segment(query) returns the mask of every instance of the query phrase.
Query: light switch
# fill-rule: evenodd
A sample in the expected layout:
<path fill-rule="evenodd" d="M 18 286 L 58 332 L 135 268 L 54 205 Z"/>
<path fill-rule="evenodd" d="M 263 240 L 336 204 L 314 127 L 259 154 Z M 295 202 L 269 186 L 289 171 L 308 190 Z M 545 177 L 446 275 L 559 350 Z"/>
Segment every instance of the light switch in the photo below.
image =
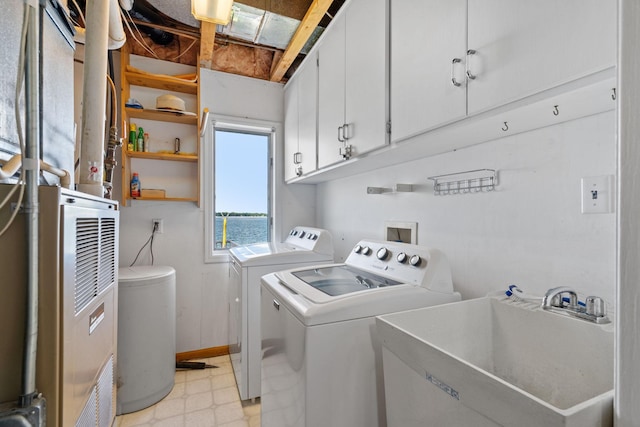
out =
<path fill-rule="evenodd" d="M 581 188 L 582 192 L 581 197 L 582 201 L 581 206 L 581 213 L 588 214 L 613 213 L 613 176 L 609 175 L 603 176 L 581 178 Z"/>

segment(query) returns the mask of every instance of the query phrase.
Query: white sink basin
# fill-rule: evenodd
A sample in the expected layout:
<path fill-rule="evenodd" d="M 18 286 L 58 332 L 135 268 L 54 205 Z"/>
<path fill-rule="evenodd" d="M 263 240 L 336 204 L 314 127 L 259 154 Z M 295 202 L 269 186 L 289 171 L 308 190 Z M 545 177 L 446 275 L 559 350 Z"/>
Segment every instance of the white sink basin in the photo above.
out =
<path fill-rule="evenodd" d="M 614 333 L 612 324 L 600 325 L 544 311 L 534 304 L 512 302 L 500 297 L 488 297 L 377 317 L 377 328 L 384 347 L 385 385 L 389 426 L 424 425 L 425 421 L 435 422 L 437 411 L 448 426 L 460 425 L 549 426 L 613 426 Z"/>

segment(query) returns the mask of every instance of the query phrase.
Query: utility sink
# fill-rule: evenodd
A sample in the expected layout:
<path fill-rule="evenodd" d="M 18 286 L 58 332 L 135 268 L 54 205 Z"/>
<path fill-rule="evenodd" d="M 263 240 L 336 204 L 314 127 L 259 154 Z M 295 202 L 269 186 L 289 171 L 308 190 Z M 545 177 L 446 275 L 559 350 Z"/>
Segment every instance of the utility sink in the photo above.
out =
<path fill-rule="evenodd" d="M 428 425 L 467 426 L 613 426 L 614 335 L 612 324 L 600 325 L 544 311 L 536 304 L 512 301 L 504 297 L 486 297 L 461 302 L 385 315 L 377 318 L 377 329 L 383 345 L 383 362 L 389 427 Z"/>

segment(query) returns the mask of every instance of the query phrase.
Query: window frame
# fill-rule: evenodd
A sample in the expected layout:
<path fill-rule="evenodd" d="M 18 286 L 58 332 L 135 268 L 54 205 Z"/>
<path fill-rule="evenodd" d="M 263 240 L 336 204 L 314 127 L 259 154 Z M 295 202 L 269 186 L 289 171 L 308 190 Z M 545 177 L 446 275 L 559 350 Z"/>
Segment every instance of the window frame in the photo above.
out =
<path fill-rule="evenodd" d="M 215 249 L 215 186 L 215 132 L 218 130 L 269 136 L 267 160 L 268 164 L 267 221 L 268 225 L 267 236 L 268 241 L 271 241 L 274 235 L 274 220 L 273 216 L 275 195 L 274 180 L 274 164 L 273 160 L 280 124 L 270 121 L 224 116 L 215 116 L 210 120 L 210 124 L 205 131 L 203 141 L 203 186 L 205 242 L 205 263 L 217 263 L 228 262 L 228 248 L 222 249 Z"/>

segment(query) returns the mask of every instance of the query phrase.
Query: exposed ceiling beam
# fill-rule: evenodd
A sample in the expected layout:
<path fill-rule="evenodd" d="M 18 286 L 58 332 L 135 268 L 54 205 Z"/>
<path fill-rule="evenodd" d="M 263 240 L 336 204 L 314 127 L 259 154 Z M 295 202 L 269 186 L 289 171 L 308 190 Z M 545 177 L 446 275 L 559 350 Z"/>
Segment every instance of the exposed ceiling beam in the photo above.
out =
<path fill-rule="evenodd" d="M 289 68 L 331 5 L 333 0 L 314 0 L 297 29 L 292 38 L 284 53 L 277 64 L 273 69 L 270 80 L 277 82 L 281 81 L 286 72 Z"/>
<path fill-rule="evenodd" d="M 200 32 L 200 54 L 199 65 L 204 68 L 211 69 L 213 61 L 214 46 L 216 33 L 216 24 L 204 21 L 201 21 Z"/>

